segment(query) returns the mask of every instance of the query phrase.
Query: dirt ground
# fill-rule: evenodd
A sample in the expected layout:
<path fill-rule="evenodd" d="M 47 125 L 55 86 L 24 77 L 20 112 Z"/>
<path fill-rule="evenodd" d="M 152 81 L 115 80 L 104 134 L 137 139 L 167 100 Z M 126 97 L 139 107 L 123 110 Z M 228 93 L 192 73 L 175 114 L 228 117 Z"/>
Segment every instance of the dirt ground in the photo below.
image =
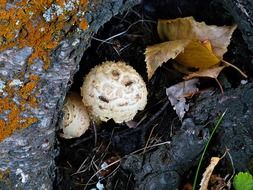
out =
<path fill-rule="evenodd" d="M 221 113 L 228 107 L 227 120 L 215 136 L 209 147 L 203 163 L 202 173 L 209 162 L 212 156 L 221 156 L 229 144 L 235 167 L 231 165 L 231 159 L 224 159 L 215 169 L 216 179 L 220 179 L 219 184 L 223 183 L 226 175 L 232 176 L 234 170 L 241 170 L 250 169 L 250 160 L 253 156 L 252 132 L 243 137 L 250 140 L 246 142 L 240 140 L 241 136 L 245 131 L 237 131 L 235 127 L 230 134 L 225 127 L 237 122 L 242 125 L 246 123 L 248 133 L 252 128 L 252 122 L 249 118 L 239 119 L 252 112 L 252 100 L 237 101 L 253 95 L 251 84 L 245 87 L 241 86 L 242 76 L 231 68 L 226 68 L 218 78 L 224 89 L 224 95 L 221 95 L 219 87 L 214 80 L 205 78 L 201 79 L 199 87 L 202 91 L 189 100 L 190 110 L 183 121 L 179 119 L 169 102 L 165 92 L 168 87 L 182 81 L 182 74 L 175 70 L 170 63 L 165 64 L 157 70 L 152 78 L 148 82 L 144 53 L 147 46 L 160 42 L 156 28 L 158 18 L 173 18 L 189 16 L 193 16 L 199 21 L 204 21 L 208 24 L 223 25 L 229 25 L 233 23 L 232 17 L 215 1 L 188 1 L 188 4 L 169 4 L 166 0 L 162 3 L 158 1 L 144 1 L 140 4 L 122 15 L 115 16 L 110 22 L 106 23 L 92 39 L 91 46 L 84 54 L 80 66 L 80 70 L 75 76 L 71 90 L 80 93 L 80 87 L 83 81 L 83 77 L 88 73 L 91 68 L 106 60 L 125 61 L 139 72 L 148 86 L 148 103 L 145 109 L 137 114 L 133 122 L 139 125 L 135 128 L 130 128 L 125 124 L 116 124 L 112 121 L 99 125 L 93 124 L 87 133 L 76 139 L 67 140 L 59 137 L 60 152 L 56 160 L 58 169 L 54 189 L 59 190 L 99 189 L 99 184 L 106 189 L 191 189 L 191 187 L 200 155 L 209 137 L 215 122 Z M 249 76 L 248 82 L 252 81 L 253 67 L 249 64 L 252 56 L 242 38 L 240 31 L 237 29 L 233 35 L 230 45 L 224 59 L 237 66 Z M 246 145 L 247 153 L 239 151 Z M 103 166 L 111 164 L 112 165 L 104 170 Z M 236 139 L 230 141 L 225 139 Z M 226 102 L 221 104 L 216 102 Z M 234 111 L 230 111 L 235 106 Z"/>

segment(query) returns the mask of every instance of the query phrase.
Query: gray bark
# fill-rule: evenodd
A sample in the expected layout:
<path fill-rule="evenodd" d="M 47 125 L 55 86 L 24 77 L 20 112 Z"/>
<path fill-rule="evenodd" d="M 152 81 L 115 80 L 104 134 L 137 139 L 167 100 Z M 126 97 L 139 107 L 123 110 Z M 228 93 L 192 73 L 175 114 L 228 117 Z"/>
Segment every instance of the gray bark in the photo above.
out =
<path fill-rule="evenodd" d="M 250 51 L 253 52 L 253 1 L 249 0 L 222 0 L 223 4 L 223 5 L 230 13 L 233 17 L 239 28 L 242 33 L 244 39 L 247 44 Z"/>
<path fill-rule="evenodd" d="M 1 64 L 0 71 L 0 79 L 5 81 L 12 80 L 14 76 L 18 76 L 22 71 L 27 74 L 20 80 L 25 81 L 30 73 L 40 76 L 39 91 L 37 98 L 40 103 L 38 109 L 27 108 L 32 116 L 36 116 L 39 121 L 31 126 L 25 129 L 17 131 L 12 135 L 0 143 L 0 190 L 24 189 L 28 190 L 43 189 L 52 189 L 54 177 L 55 164 L 54 160 L 57 153 L 57 149 L 55 149 L 55 125 L 67 91 L 73 78 L 74 73 L 78 70 L 78 65 L 83 53 L 89 45 L 92 34 L 94 33 L 106 22 L 114 15 L 125 10 L 139 2 L 136 0 L 129 0 L 125 1 L 121 0 L 104 0 L 95 4 L 90 1 L 86 17 L 89 23 L 89 28 L 83 32 L 77 31 L 72 33 L 70 37 L 64 39 L 52 54 L 53 59 L 50 68 L 45 71 L 42 67 L 40 61 L 32 65 L 27 65 L 27 59 L 32 52 L 32 48 L 28 47 L 21 49 L 14 48 L 0 52 L 0 60 Z"/>

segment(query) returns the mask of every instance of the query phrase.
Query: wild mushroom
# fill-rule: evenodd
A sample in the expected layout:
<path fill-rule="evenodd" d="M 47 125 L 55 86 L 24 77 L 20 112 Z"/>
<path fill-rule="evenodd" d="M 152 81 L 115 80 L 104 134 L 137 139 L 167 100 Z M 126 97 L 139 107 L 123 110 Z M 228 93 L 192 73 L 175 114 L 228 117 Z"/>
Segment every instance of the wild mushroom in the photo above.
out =
<path fill-rule="evenodd" d="M 81 98 L 78 94 L 72 93 L 67 98 L 63 108 L 64 116 L 61 124 L 60 127 L 62 130 L 61 137 L 68 139 L 79 137 L 87 131 L 89 127 L 90 123 L 90 121 L 89 116 L 85 107 L 82 102 Z"/>
<path fill-rule="evenodd" d="M 88 109 L 90 114 L 96 119 L 103 121 L 107 121 L 112 118 L 116 123 L 120 123 L 125 122 L 132 120 L 138 111 L 139 110 L 143 110 L 147 102 L 147 91 L 145 83 L 140 75 L 130 66 L 123 62 L 107 61 L 97 66 L 92 69 L 85 78 L 81 90 L 82 100 L 85 105 Z"/>

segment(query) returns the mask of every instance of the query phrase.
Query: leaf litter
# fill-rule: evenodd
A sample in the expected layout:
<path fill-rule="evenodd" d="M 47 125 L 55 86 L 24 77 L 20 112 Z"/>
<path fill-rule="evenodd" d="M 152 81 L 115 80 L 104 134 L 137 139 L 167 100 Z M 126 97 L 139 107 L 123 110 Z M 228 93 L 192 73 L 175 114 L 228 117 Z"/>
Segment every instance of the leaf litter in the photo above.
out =
<path fill-rule="evenodd" d="M 228 26 L 226 26 L 206 25 L 205 22 L 198 22 L 192 17 L 187 17 L 183 18 L 180 18 L 168 20 L 159 20 L 158 22 L 158 26 L 157 28 L 160 39 L 164 41 L 169 40 L 171 41 L 181 39 L 198 40 L 201 42 L 205 42 L 203 41 L 209 40 L 212 46 L 213 51 L 216 56 L 221 59 L 226 51 L 227 51 L 227 46 L 229 45 L 231 37 L 233 33 L 237 26 L 236 25 Z"/>
<path fill-rule="evenodd" d="M 164 63 L 171 59 L 175 59 L 174 68 L 180 72 L 187 74 L 189 74 L 182 79 L 187 80 L 194 78 L 207 77 L 215 79 L 221 90 L 222 95 L 223 94 L 223 90 L 222 86 L 218 80 L 218 77 L 221 71 L 226 67 L 230 66 L 232 67 L 242 74 L 242 76 L 247 77 L 239 68 L 223 60 L 223 56 L 226 51 L 233 33 L 236 28 L 236 25 L 228 26 L 222 26 L 208 25 L 203 22 L 196 22 L 193 17 L 184 17 L 186 18 L 181 18 L 166 20 L 158 20 L 157 28 L 159 37 L 164 42 L 147 47 L 145 53 L 145 58 L 148 76 L 149 80 L 158 68 Z M 180 120 L 182 120 L 187 110 L 188 112 L 189 107 L 183 94 L 186 89 L 191 89 L 196 91 L 196 81 L 189 80 L 178 84 L 166 89 L 166 93 Z M 197 71 L 190 72 L 193 67 Z"/>
<path fill-rule="evenodd" d="M 215 78 L 213 76 L 218 76 L 221 71 L 224 67 L 220 67 L 220 62 L 227 66 L 231 66 L 237 70 L 245 77 L 247 77 L 240 69 L 227 62 L 223 60 L 223 56 L 226 51 L 233 33 L 236 28 L 236 25 L 228 26 L 223 26 L 207 25 L 203 22 L 199 22 L 195 21 L 193 17 L 186 17 L 184 18 L 180 18 L 168 20 L 159 20 L 157 28 L 160 39 L 166 42 L 147 47 L 145 53 L 146 58 L 145 59 L 147 67 L 148 77 L 150 79 L 154 73 L 156 69 L 164 63 L 171 59 L 175 59 L 180 66 L 180 67 L 193 68 L 198 69 L 198 71 L 201 71 L 201 77 L 205 77 L 210 77 L 209 72 L 204 72 L 202 72 L 211 68 L 213 74 L 211 78 Z M 196 77 L 200 73 L 195 73 L 196 76 L 190 75 Z M 218 67 L 217 70 L 213 68 Z M 213 73 L 216 71 L 218 73 Z"/>
<path fill-rule="evenodd" d="M 180 119 L 181 120 L 182 120 L 185 114 L 189 109 L 189 104 L 187 104 L 186 99 L 187 97 L 191 97 L 199 91 L 197 87 L 197 85 L 199 81 L 198 79 L 192 79 L 190 80 L 184 81 L 174 85 L 166 89 L 166 95 L 167 95 L 170 102 L 177 114 Z"/>

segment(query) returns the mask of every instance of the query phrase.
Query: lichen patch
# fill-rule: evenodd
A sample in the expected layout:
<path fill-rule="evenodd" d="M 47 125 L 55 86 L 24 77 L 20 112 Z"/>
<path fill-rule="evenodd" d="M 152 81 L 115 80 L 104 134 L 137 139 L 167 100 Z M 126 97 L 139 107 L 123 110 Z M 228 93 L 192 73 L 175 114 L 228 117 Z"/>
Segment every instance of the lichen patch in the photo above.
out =
<path fill-rule="evenodd" d="M 15 1 L 10 4 L 5 0 L 0 0 L 0 51 L 4 51 L 11 48 L 20 48 L 30 47 L 33 51 L 27 60 L 29 64 L 39 63 L 42 62 L 45 70 L 49 68 L 51 60 L 50 53 L 56 48 L 66 35 L 73 31 L 73 27 L 79 30 L 87 30 L 88 24 L 84 16 L 87 9 L 88 0 L 23 0 Z M 12 134 L 15 130 L 25 128 L 38 121 L 36 117 L 32 116 L 31 108 L 36 109 L 38 105 L 38 101 L 36 97 L 36 93 L 38 90 L 38 84 L 41 80 L 38 76 L 31 74 L 25 82 L 21 76 L 14 79 L 0 79 L 0 141 Z M 19 74 L 23 76 L 24 72 Z M 21 64 L 17 62 L 16 65 Z"/>
<path fill-rule="evenodd" d="M 34 59 L 39 58 L 44 62 L 44 68 L 46 69 L 49 67 L 50 59 L 49 53 L 58 45 L 68 31 L 66 28 L 71 28 L 71 26 L 79 27 L 83 30 L 87 29 L 88 24 L 85 18 L 80 13 L 85 13 L 88 2 L 87 0 L 72 0 L 68 1 L 60 0 L 45 0 L 47 1 L 39 0 L 30 0 L 27 4 L 26 0 L 19 1 L 13 7 L 6 9 L 6 1 L 0 0 L 0 51 L 16 46 L 20 48 L 23 48 L 27 46 L 33 48 L 33 52 L 29 59 L 29 63 L 33 63 Z"/>
<path fill-rule="evenodd" d="M 0 119 L 0 141 L 1 141 L 13 133 L 16 129 L 20 129 L 25 128 L 38 121 L 39 120 L 35 117 L 24 117 L 25 113 L 29 113 L 27 109 L 25 108 L 30 107 L 36 107 L 37 105 L 37 101 L 35 97 L 37 83 L 39 82 L 39 77 L 34 75 L 33 75 L 29 77 L 29 81 L 28 81 L 22 86 L 23 87 L 17 88 L 10 84 L 13 82 L 11 82 L 7 83 L 3 93 L 0 93 L 0 115 L 2 115 L 5 117 Z"/>

